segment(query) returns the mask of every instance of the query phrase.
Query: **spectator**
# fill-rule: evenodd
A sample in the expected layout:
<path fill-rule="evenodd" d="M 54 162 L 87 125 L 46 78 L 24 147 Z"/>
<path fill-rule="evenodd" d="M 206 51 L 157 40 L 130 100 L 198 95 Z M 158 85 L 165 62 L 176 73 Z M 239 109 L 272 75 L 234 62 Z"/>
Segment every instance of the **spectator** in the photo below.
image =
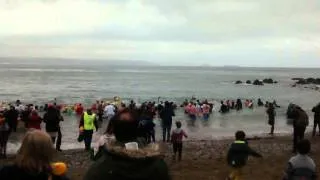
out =
<path fill-rule="evenodd" d="M 160 158 L 159 146 L 155 144 L 147 145 L 140 140 L 137 135 L 138 122 L 136 115 L 130 109 L 125 109 L 116 115 L 113 122 L 113 130 L 116 140 L 107 144 L 107 148 L 104 151 L 103 156 L 90 167 L 84 178 L 84 180 L 122 180 L 138 179 L 153 180 L 169 180 L 168 169 L 166 164 L 162 158 Z"/>
<path fill-rule="evenodd" d="M 36 129 L 41 130 L 41 127 L 42 119 L 38 114 L 36 110 L 32 110 L 31 115 L 30 113 L 29 119 L 27 124 L 27 128 L 30 129 Z"/>
<path fill-rule="evenodd" d="M 236 139 L 236 140 L 231 146 L 228 152 L 227 159 L 229 166 L 233 167 L 232 173 L 228 176 L 227 180 L 237 180 L 241 179 L 243 166 L 244 167 L 245 166 L 249 155 L 256 157 L 262 157 L 261 155 L 250 148 L 245 140 L 245 133 L 242 131 L 237 131 L 235 135 Z"/>
<path fill-rule="evenodd" d="M 169 102 L 165 102 L 165 106 L 163 110 L 161 112 L 160 116 L 162 120 L 163 136 L 163 142 L 168 141 L 166 142 L 170 142 L 170 135 L 172 124 L 172 117 L 175 116 L 174 112 L 172 107 L 171 107 Z"/>
<path fill-rule="evenodd" d="M 319 134 L 318 134 L 320 137 L 320 102 L 317 106 L 313 107 L 312 112 L 314 112 L 314 120 L 313 135 L 312 133 L 313 137 L 316 135 L 316 130 L 318 126 L 319 130 Z"/>
<path fill-rule="evenodd" d="M 268 107 L 267 112 L 266 110 L 268 117 L 268 124 L 271 126 L 270 135 L 273 135 L 274 134 L 274 130 L 275 120 L 276 112 L 274 107 L 273 104 L 270 104 Z"/>
<path fill-rule="evenodd" d="M 311 147 L 310 142 L 307 140 L 302 140 L 297 144 L 297 148 L 298 154 L 289 160 L 287 169 L 285 173 L 284 180 L 316 180 L 317 176 L 316 175 L 316 166 L 313 160 L 307 155 L 310 151 Z"/>
<path fill-rule="evenodd" d="M 52 140 L 52 143 L 55 144 L 56 138 L 58 136 L 58 132 L 60 128 L 59 122 L 60 124 L 61 117 L 57 110 L 51 105 L 48 106 L 48 110 L 44 115 L 43 120 L 46 124 L 46 131 L 50 136 Z M 56 147 L 57 149 L 60 147 Z"/>
<path fill-rule="evenodd" d="M 69 178 L 62 176 L 57 176 L 53 174 L 51 166 L 54 154 L 54 150 L 51 139 L 49 135 L 43 132 L 38 130 L 33 131 L 29 131 L 24 138 L 20 149 L 19 150 L 13 165 L 3 167 L 0 171 L 0 178 L 6 180 L 6 179 L 15 180 L 23 180 L 27 179 L 38 180 L 49 180 L 47 179 L 56 180 L 65 180 Z"/>
<path fill-rule="evenodd" d="M 10 132 L 9 131 L 9 126 L 7 121 L 4 115 L 0 111 L 0 159 L 2 158 L 6 158 L 6 149 L 8 148 L 6 148 Z"/>
<path fill-rule="evenodd" d="M 82 132 L 84 136 L 85 149 L 88 151 L 92 148 L 91 147 L 92 138 L 94 130 L 98 131 L 98 123 L 96 118 L 96 114 L 93 113 L 91 109 L 88 109 L 82 116 L 81 118 L 79 127 L 81 128 L 81 127 L 83 128 L 83 132 Z"/>

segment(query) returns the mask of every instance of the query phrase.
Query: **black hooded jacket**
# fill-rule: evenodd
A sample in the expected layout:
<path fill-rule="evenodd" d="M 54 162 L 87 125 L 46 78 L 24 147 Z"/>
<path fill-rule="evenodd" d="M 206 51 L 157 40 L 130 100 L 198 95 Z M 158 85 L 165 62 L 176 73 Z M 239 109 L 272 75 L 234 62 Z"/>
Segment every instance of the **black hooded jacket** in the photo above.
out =
<path fill-rule="evenodd" d="M 247 143 L 248 142 L 242 141 L 235 141 L 231 146 L 228 152 L 227 159 L 229 165 L 237 168 L 245 166 L 247 162 L 249 154 L 250 155 L 256 157 L 262 157 L 260 154 L 251 149 Z"/>
<path fill-rule="evenodd" d="M 84 180 L 169 180 L 171 179 L 168 173 L 168 169 L 166 164 L 160 156 L 159 149 L 157 145 L 150 145 L 136 151 L 130 151 L 126 150 L 120 143 L 113 142 L 105 146 L 105 150 L 104 155 L 95 162 L 89 169 L 84 178 Z"/>

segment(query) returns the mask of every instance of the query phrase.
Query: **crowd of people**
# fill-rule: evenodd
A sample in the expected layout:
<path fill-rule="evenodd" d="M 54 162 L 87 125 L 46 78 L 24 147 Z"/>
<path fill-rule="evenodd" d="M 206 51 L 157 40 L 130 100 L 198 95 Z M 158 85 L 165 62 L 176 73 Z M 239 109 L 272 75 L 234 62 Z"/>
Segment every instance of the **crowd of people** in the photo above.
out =
<path fill-rule="evenodd" d="M 99 121 L 107 121 L 108 125 L 104 133 L 96 144 L 92 157 L 96 161 L 88 171 L 84 179 L 126 179 L 133 177 L 144 179 L 170 179 L 167 166 L 161 156 L 155 137 L 155 125 L 154 120 L 157 115 L 160 119 L 163 132 L 162 141 L 172 143 L 173 151 L 173 160 L 182 160 L 183 148 L 183 139 L 188 137 L 180 121 L 176 121 L 176 129 L 171 130 L 177 106 L 172 102 L 145 102 L 138 107 L 133 100 L 127 105 L 122 103 L 118 105 L 98 101 L 86 110 L 80 103 L 73 109 L 79 117 L 79 141 L 84 141 L 86 151 L 91 151 L 92 138 L 93 132 L 100 128 Z M 19 179 L 31 176 L 40 179 L 68 179 L 63 175 L 54 174 L 51 167 L 54 143 L 56 151 L 60 151 L 62 137 L 60 123 L 63 119 L 61 107 L 55 103 L 45 105 L 43 109 L 44 113 L 43 118 L 38 114 L 39 108 L 32 105 L 27 105 L 22 108 L 21 102 L 17 101 L 15 105 L 11 105 L 10 109 L 0 112 L 0 141 L 1 157 L 6 158 L 6 145 L 10 134 L 17 131 L 18 118 L 24 123 L 24 127 L 28 130 L 18 153 L 14 164 L 0 169 L 0 178 L 11 179 Z M 312 159 L 306 155 L 310 152 L 310 142 L 304 139 L 305 130 L 309 123 L 307 114 L 300 106 L 294 106 L 289 115 L 293 120 L 293 151 L 299 153 L 291 159 L 284 178 L 288 180 L 298 176 L 314 179 L 315 175 L 315 165 Z M 241 178 L 241 170 L 245 165 L 249 155 L 262 157 L 250 148 L 243 131 L 238 131 L 235 136 L 236 140 L 230 147 L 227 157 L 228 164 L 234 169 L 227 179 L 233 180 Z M 206 121 L 212 111 L 213 105 L 206 100 L 202 102 L 198 101 L 195 103 L 186 101 L 183 106 L 187 115 L 195 121 L 200 113 Z M 264 104 L 259 98 L 257 105 L 267 107 L 268 122 L 271 126 L 271 134 L 273 134 L 276 114 L 275 108 L 279 107 L 276 102 Z M 316 136 L 316 129 L 320 122 L 320 103 L 312 109 L 314 113 L 314 128 L 313 135 Z M 221 102 L 228 108 L 238 110 L 242 109 L 242 103 L 239 99 L 235 102 L 231 101 Z M 251 109 L 253 101 L 247 100 L 245 106 Z M 41 131 L 41 122 L 45 123 L 45 133 Z"/>

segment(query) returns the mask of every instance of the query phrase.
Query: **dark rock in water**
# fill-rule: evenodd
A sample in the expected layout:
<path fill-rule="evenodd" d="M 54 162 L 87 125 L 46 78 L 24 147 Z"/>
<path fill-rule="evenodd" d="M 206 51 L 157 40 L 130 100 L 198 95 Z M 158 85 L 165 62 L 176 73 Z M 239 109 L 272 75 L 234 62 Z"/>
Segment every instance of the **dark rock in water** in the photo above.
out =
<path fill-rule="evenodd" d="M 303 84 L 301 85 L 310 84 L 304 79 L 300 79 L 300 81 L 299 79 L 297 83 L 296 81 L 296 84 Z"/>
<path fill-rule="evenodd" d="M 257 85 L 261 86 L 264 85 L 263 82 L 257 79 L 253 82 L 253 85 Z"/>
<path fill-rule="evenodd" d="M 269 84 L 273 84 L 274 83 L 273 79 L 269 78 L 268 79 L 264 79 L 263 82 L 264 83 Z"/>
<path fill-rule="evenodd" d="M 292 78 L 292 80 L 297 81 L 304 80 L 304 78 Z"/>
<path fill-rule="evenodd" d="M 252 84 L 252 83 L 249 79 L 248 81 L 247 79 L 246 84 Z"/>
<path fill-rule="evenodd" d="M 277 82 L 279 81 L 274 81 L 275 84 L 279 83 Z"/>
<path fill-rule="evenodd" d="M 234 83 L 236 84 L 242 84 L 243 82 L 239 80 Z"/>
<path fill-rule="evenodd" d="M 296 84 L 306 85 L 307 84 L 315 84 L 320 85 L 320 78 L 306 78 L 308 79 L 300 78 L 293 78 L 291 79 L 297 81 Z"/>

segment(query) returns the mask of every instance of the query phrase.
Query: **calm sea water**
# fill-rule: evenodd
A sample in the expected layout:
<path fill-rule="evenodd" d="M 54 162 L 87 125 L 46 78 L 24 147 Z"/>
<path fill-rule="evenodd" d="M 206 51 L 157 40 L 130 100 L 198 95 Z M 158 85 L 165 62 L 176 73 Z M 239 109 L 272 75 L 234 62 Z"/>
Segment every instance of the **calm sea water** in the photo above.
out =
<path fill-rule="evenodd" d="M 156 66 L 152 67 L 131 65 L 125 66 L 112 66 L 103 62 L 61 61 L 12 61 L 0 60 L 0 101 L 12 101 L 19 99 L 25 102 L 32 102 L 43 103 L 57 98 L 60 103 L 73 103 L 80 102 L 89 104 L 97 99 L 118 96 L 125 100 L 133 99 L 139 102 L 148 101 L 157 101 L 159 96 L 163 100 L 170 100 L 181 103 L 185 98 L 195 96 L 201 99 L 216 100 L 223 100 L 240 98 L 245 99 L 255 99 L 260 98 L 265 101 L 277 100 L 281 108 L 277 109 L 277 123 L 276 132 L 281 133 L 291 133 L 291 127 L 286 124 L 285 113 L 286 107 L 290 102 L 299 104 L 311 114 L 310 109 L 320 101 L 320 92 L 302 88 L 293 88 L 289 85 L 293 84 L 292 77 L 320 77 L 320 69 L 314 69 L 235 68 L 193 67 L 164 67 Z M 185 122 L 184 127 L 189 132 L 191 139 L 210 139 L 225 136 L 232 136 L 236 130 L 242 129 L 251 134 L 261 134 L 269 131 L 264 108 L 256 108 L 252 110 L 246 109 L 240 112 L 235 112 L 225 115 L 215 112 L 211 117 L 210 121 L 205 123 L 200 118 L 195 127 L 188 126 L 182 110 L 178 110 L 175 119 Z M 77 133 L 77 119 L 70 115 L 63 124 L 63 149 L 81 147 L 83 145 L 76 143 Z M 233 81 L 240 80 L 244 81 L 264 78 L 272 78 L 280 82 L 278 84 L 261 86 L 241 85 L 235 85 Z M 9 149 L 16 149 L 20 138 L 18 135 L 12 137 Z M 159 140 L 161 128 L 157 125 L 157 135 Z"/>

